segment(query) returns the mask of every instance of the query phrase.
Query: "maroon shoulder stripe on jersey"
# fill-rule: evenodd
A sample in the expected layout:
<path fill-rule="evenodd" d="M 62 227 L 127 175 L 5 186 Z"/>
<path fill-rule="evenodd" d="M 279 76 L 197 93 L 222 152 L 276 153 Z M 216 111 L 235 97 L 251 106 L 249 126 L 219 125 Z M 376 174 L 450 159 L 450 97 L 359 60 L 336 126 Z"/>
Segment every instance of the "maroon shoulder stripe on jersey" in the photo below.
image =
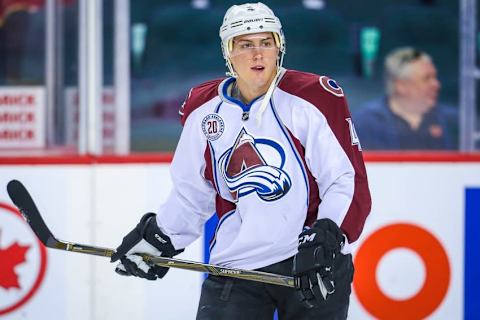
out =
<path fill-rule="evenodd" d="M 218 95 L 218 85 L 225 79 L 223 78 L 219 79 L 213 80 L 204 83 L 191 89 L 188 95 L 179 112 L 181 116 L 181 121 L 182 127 L 188 117 L 194 110 L 213 98 Z"/>
<path fill-rule="evenodd" d="M 235 210 L 236 206 L 235 204 L 222 198 L 217 191 L 215 202 L 216 212 L 219 219 L 220 219 L 228 212 Z M 204 154 L 205 164 L 206 164 L 204 172 L 204 176 L 207 180 L 211 182 L 212 186 L 217 190 L 218 189 L 215 183 L 213 167 L 212 166 L 212 158 L 209 146 L 207 145 Z"/>
<path fill-rule="evenodd" d="M 315 179 L 307 165 L 305 159 L 305 148 L 297 138 L 293 135 L 291 131 L 287 128 L 289 134 L 292 140 L 297 151 L 300 156 L 306 171 L 308 180 L 309 188 L 309 206 L 307 210 L 307 214 L 304 226 L 311 226 L 317 218 L 318 208 L 321 201 L 319 194 L 318 186 Z"/>
<path fill-rule="evenodd" d="M 324 89 L 320 83 L 320 76 L 313 74 L 290 70 L 286 72 L 279 84 L 279 88 L 284 91 L 301 98 L 309 102 L 317 108 L 326 117 L 328 124 L 348 157 L 355 171 L 355 180 L 354 193 L 351 204 L 343 221 L 341 227 L 348 238 L 349 242 L 353 242 L 358 239 L 364 226 L 365 221 L 371 209 L 371 200 L 365 167 L 362 154 L 357 145 L 352 145 L 349 126 L 346 119 L 351 117 L 349 112 L 347 103 L 344 97 L 333 94 Z"/>

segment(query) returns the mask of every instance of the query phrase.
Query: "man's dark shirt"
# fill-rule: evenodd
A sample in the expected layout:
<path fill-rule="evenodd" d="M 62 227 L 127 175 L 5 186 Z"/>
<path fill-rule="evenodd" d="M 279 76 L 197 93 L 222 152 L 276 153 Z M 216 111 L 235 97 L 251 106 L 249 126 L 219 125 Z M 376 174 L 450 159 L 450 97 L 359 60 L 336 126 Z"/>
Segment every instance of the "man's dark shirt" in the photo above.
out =
<path fill-rule="evenodd" d="M 437 105 L 429 112 L 424 117 L 418 129 L 414 131 L 405 120 L 392 112 L 388 105 L 388 99 L 385 97 L 370 102 L 359 108 L 357 112 L 353 114 L 353 119 L 357 134 L 363 149 L 368 150 L 454 150 L 458 148 L 458 115 L 456 110 L 450 107 L 443 105 Z"/>

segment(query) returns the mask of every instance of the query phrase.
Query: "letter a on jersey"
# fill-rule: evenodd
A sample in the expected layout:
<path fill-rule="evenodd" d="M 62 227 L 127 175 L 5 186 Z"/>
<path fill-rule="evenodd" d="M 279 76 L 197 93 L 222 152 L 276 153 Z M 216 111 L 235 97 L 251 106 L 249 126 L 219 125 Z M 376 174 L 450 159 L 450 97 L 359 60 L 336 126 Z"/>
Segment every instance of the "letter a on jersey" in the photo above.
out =
<path fill-rule="evenodd" d="M 225 152 L 219 159 L 219 166 L 223 177 L 232 195 L 234 201 L 238 201 L 239 198 L 254 192 L 264 201 L 274 201 L 282 197 L 288 192 L 291 187 L 291 180 L 287 173 L 282 170 L 285 162 L 285 153 L 280 145 L 274 141 L 266 139 L 256 139 L 247 133 L 245 129 L 242 129 L 237 138 L 234 145 Z M 269 159 L 265 158 L 259 150 L 260 147 L 265 150 L 269 150 L 269 153 L 276 153 L 279 160 Z M 279 162 L 275 163 L 268 164 L 269 162 Z"/>

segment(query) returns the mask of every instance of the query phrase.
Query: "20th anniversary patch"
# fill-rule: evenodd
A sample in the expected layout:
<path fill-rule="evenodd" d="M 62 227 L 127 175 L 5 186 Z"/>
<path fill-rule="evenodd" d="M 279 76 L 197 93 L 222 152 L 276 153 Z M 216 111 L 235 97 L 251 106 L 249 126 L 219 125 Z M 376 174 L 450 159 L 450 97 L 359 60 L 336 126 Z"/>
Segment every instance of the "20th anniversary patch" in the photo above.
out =
<path fill-rule="evenodd" d="M 202 130 L 204 134 L 209 141 L 212 141 L 217 139 L 223 134 L 225 125 L 223 119 L 217 114 L 207 114 L 202 121 Z"/>

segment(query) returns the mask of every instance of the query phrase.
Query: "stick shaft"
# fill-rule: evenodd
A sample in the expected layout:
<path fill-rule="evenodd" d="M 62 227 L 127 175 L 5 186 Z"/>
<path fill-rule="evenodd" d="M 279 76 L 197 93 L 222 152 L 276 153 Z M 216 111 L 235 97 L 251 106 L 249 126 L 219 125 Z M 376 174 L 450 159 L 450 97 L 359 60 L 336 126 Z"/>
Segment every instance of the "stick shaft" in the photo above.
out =
<path fill-rule="evenodd" d="M 293 277 L 275 274 L 258 271 L 254 271 L 224 267 L 186 260 L 141 254 L 144 260 L 149 263 L 164 267 L 169 267 L 201 272 L 205 272 L 213 275 L 236 278 L 289 287 L 294 287 Z M 52 248 L 68 251 L 92 255 L 107 257 L 111 257 L 114 252 L 113 249 L 80 244 L 58 240 L 57 242 Z"/>
<path fill-rule="evenodd" d="M 7 188 L 8 193 L 11 199 L 20 211 L 34 232 L 44 245 L 50 248 L 104 257 L 111 257 L 114 252 L 113 249 L 58 240 L 48 228 L 29 193 L 22 183 L 16 180 L 13 180 L 8 183 Z M 236 278 L 271 284 L 289 287 L 294 287 L 294 282 L 293 277 L 252 270 L 247 270 L 224 267 L 192 261 L 157 256 L 153 256 L 146 254 L 141 254 L 142 258 L 148 263 L 154 264 L 159 266 L 176 268 L 194 271 L 205 272 L 213 275 Z"/>

